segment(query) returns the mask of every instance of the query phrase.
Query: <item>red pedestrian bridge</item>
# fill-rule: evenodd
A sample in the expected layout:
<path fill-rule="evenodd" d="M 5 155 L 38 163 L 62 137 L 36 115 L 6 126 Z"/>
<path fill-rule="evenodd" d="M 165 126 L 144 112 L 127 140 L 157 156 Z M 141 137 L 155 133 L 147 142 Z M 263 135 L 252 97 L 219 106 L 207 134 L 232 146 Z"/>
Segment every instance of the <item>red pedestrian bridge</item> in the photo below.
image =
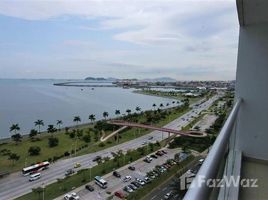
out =
<path fill-rule="evenodd" d="M 208 135 L 202 132 L 196 131 L 181 131 L 173 129 L 162 127 L 158 127 L 151 125 L 142 124 L 131 122 L 124 121 L 118 120 L 112 120 L 107 122 L 110 124 L 122 126 L 125 126 L 138 128 L 142 128 L 156 130 L 164 132 L 172 133 L 178 135 L 190 137 L 204 137 Z"/>

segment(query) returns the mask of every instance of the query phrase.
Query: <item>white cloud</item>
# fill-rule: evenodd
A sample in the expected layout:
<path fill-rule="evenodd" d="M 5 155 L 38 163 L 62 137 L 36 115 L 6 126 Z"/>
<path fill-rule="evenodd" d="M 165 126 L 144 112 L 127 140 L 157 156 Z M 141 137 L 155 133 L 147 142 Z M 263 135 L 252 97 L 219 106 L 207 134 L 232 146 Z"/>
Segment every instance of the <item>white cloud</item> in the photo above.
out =
<path fill-rule="evenodd" d="M 112 65 L 121 61 L 128 66 L 137 66 L 136 70 L 141 72 L 145 68 L 149 70 L 171 68 L 178 71 L 171 76 L 182 77 L 177 73 L 183 74 L 186 66 L 195 66 L 191 72 L 199 75 L 198 66 L 203 67 L 209 66 L 209 68 L 224 69 L 228 76 L 234 78 L 233 74 L 236 62 L 236 49 L 238 33 L 238 24 L 236 14 L 235 2 L 223 0 L 115 0 L 49 0 L 45 1 L 29 0 L 2 0 L 0 3 L 0 14 L 20 18 L 27 20 L 57 20 L 58 17 L 67 16 L 78 16 L 87 19 L 98 19 L 98 24 L 93 27 L 89 24 L 78 28 L 90 31 L 96 31 L 117 30 L 112 39 L 135 44 L 140 47 L 140 52 L 134 52 L 131 50 L 113 50 L 98 46 L 98 44 L 77 39 L 71 39 L 63 43 L 71 49 L 81 48 L 79 54 L 75 55 L 78 60 L 82 58 L 89 58 L 93 60 L 103 60 Z M 210 70 L 213 77 L 217 73 L 217 70 Z"/>

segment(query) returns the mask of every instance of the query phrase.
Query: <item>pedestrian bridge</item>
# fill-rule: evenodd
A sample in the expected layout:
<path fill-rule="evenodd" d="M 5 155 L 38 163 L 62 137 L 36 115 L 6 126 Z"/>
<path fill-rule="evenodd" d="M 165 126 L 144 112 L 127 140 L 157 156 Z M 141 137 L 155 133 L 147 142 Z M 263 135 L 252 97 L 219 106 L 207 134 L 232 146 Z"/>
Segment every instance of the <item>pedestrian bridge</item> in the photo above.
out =
<path fill-rule="evenodd" d="M 204 137 L 208 135 L 202 132 L 196 131 L 181 131 L 173 129 L 162 127 L 157 127 L 152 125 L 142 124 L 131 122 L 124 121 L 118 120 L 111 120 L 107 122 L 114 125 L 125 126 L 137 128 L 142 128 L 156 130 L 164 132 L 172 133 L 178 135 L 190 137 Z"/>

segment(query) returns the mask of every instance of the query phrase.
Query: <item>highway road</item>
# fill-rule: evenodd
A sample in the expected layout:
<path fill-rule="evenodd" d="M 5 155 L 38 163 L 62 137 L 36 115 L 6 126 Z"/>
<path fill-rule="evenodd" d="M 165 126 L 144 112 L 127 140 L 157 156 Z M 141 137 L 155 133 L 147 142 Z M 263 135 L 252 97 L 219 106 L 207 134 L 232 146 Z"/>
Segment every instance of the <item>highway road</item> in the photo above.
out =
<path fill-rule="evenodd" d="M 108 156 L 112 157 L 111 152 L 115 152 L 119 150 L 123 150 L 126 151 L 130 149 L 135 149 L 143 145 L 144 141 L 153 142 L 160 141 L 168 137 L 168 133 L 164 133 L 159 131 L 153 131 L 146 135 L 139 137 L 135 139 L 103 150 L 85 155 L 58 161 L 55 163 L 51 164 L 49 169 L 42 172 L 42 177 L 38 180 L 31 182 L 28 181 L 28 177 L 24 177 L 20 172 L 14 173 L 4 178 L 0 179 L 0 200 L 6 200 L 13 199 L 27 193 L 31 192 L 33 187 L 34 188 L 42 186 L 42 184 L 47 185 L 54 182 L 59 178 L 63 178 L 66 170 L 72 168 L 76 162 L 80 162 L 82 166 L 78 169 L 93 167 L 97 164 L 91 160 L 97 156 L 103 157 Z M 193 117 L 197 116 L 200 112 L 209 108 L 213 103 L 213 102 L 219 98 L 219 95 L 216 95 L 211 98 L 198 106 L 192 105 L 193 109 L 182 116 L 178 118 L 163 127 L 180 130 L 182 126 L 186 125 L 191 121 Z M 148 138 L 153 136 L 153 139 L 149 141 Z"/>
<path fill-rule="evenodd" d="M 104 200 L 111 195 L 107 194 L 107 191 L 111 192 L 112 195 L 115 191 L 120 191 L 124 193 L 125 194 L 127 194 L 127 192 L 123 191 L 123 188 L 128 185 L 137 178 L 143 179 L 147 172 L 151 171 L 157 165 L 161 165 L 165 163 L 168 159 L 174 158 L 174 155 L 181 151 L 178 149 L 167 149 L 163 149 L 168 153 L 161 156 L 160 155 L 157 159 L 153 159 L 151 163 L 147 163 L 143 161 L 144 157 L 136 161 L 117 170 L 116 171 L 120 173 L 121 177 L 122 178 L 117 178 L 110 173 L 102 177 L 108 182 L 108 188 L 106 189 L 102 189 L 98 186 L 92 180 L 89 184 L 93 186 L 95 190 L 91 192 L 86 189 L 85 190 L 85 185 L 82 186 L 68 193 L 75 192 L 79 195 L 81 200 L 98 199 Z M 132 177 L 131 181 L 125 182 L 123 182 L 123 178 L 126 176 L 130 176 Z M 128 167 L 130 165 L 135 167 L 134 171 L 129 170 Z M 64 195 L 60 196 L 54 200 L 62 200 L 64 196 Z"/>
<path fill-rule="evenodd" d="M 165 200 L 165 196 L 166 194 L 171 192 L 170 183 L 171 185 L 174 180 L 174 178 L 171 179 L 159 187 L 155 189 L 155 190 L 148 195 L 148 200 Z M 194 178 L 193 179 L 192 174 L 187 172 L 180 176 L 180 179 L 183 180 L 181 184 L 182 188 L 184 186 L 186 186 L 186 187 L 190 185 Z M 188 169 L 191 169 L 195 171 L 195 175 L 196 174 L 201 166 L 202 165 L 197 164 L 193 164 L 191 167 L 190 165 Z M 175 200 L 180 199 L 179 196 L 180 195 L 174 194 L 168 199 L 171 200 Z M 189 177 L 191 178 L 188 178 Z"/>

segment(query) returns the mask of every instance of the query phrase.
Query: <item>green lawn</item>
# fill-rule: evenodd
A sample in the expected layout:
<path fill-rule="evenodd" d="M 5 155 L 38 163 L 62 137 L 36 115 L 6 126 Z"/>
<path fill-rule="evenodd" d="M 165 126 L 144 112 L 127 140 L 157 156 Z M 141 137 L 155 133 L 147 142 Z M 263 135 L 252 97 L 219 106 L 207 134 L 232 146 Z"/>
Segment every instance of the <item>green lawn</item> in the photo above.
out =
<path fill-rule="evenodd" d="M 53 148 L 49 148 L 48 143 L 48 139 L 51 135 L 47 133 L 42 133 L 38 136 L 42 140 L 33 142 L 27 137 L 23 138 L 22 142 L 16 145 L 15 142 L 9 142 L 5 144 L 0 144 L 0 151 L 4 149 L 10 150 L 13 153 L 15 153 L 20 156 L 20 159 L 14 163 L 10 160 L 8 160 L 8 156 L 4 156 L 0 154 L 0 172 L 8 171 L 12 172 L 21 170 L 23 167 L 28 166 L 34 163 L 43 161 L 56 156 L 58 157 L 62 155 L 67 151 L 69 152 L 75 148 L 75 140 L 70 138 L 64 132 L 66 131 L 61 131 L 54 134 L 54 136 L 59 138 L 59 145 Z M 90 132 L 91 136 L 91 143 L 85 143 L 84 141 L 77 139 L 77 149 L 78 149 L 87 144 L 89 146 L 78 151 L 76 156 L 98 151 L 118 144 L 113 137 L 106 141 L 105 141 L 104 145 L 99 145 L 100 142 L 94 142 L 94 134 Z M 151 132 L 151 130 L 134 128 L 133 128 L 122 131 L 120 134 L 119 144 L 136 138 Z M 154 125 L 162 126 L 175 119 L 189 110 L 190 109 L 186 109 L 182 111 L 179 111 L 175 109 L 168 109 L 171 113 L 164 119 L 162 119 Z M 38 146 L 42 149 L 40 155 L 36 156 L 29 156 L 28 150 L 30 146 Z M 86 124 L 88 125 L 80 125 L 78 128 L 84 130 L 84 134 L 89 127 L 93 127 L 93 125 Z M 146 120 L 143 115 L 139 116 L 139 121 L 142 122 Z M 112 132 L 111 131 L 106 133 L 106 135 Z"/>

